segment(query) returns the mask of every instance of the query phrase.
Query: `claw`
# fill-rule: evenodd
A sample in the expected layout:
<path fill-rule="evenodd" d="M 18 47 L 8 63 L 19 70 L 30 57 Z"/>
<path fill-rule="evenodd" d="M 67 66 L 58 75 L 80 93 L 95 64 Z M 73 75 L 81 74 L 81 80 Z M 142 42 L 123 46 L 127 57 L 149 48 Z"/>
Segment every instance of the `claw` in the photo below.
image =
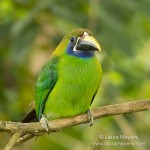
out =
<path fill-rule="evenodd" d="M 45 128 L 45 129 L 49 134 L 49 129 L 47 117 L 46 119 L 45 115 L 42 115 L 42 119 L 41 117 L 40 122 L 43 128 Z"/>
<path fill-rule="evenodd" d="M 87 113 L 89 120 L 90 126 L 94 125 L 93 124 L 93 115 L 91 110 L 89 108 L 87 112 Z"/>

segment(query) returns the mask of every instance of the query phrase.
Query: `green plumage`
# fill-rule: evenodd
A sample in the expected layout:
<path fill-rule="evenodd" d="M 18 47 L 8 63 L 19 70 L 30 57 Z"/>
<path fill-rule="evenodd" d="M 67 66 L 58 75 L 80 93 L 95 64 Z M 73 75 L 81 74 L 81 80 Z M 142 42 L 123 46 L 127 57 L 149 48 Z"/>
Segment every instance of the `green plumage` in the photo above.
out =
<path fill-rule="evenodd" d="M 47 64 L 43 67 L 39 75 L 36 86 L 35 98 L 36 106 L 36 111 L 38 119 L 40 119 L 40 117 L 42 113 L 46 102 L 48 98 L 49 94 L 53 88 L 56 82 L 58 77 L 57 74 L 58 76 L 57 70 L 57 66 L 58 58 L 56 57 L 54 58 L 49 60 Z"/>
<path fill-rule="evenodd" d="M 42 114 L 44 114 L 48 120 L 65 117 L 74 116 L 86 112 L 89 108 L 92 101 L 99 87 L 101 79 L 102 74 L 102 70 L 99 62 L 97 58 L 94 53 L 89 52 L 89 57 L 84 58 L 84 53 L 81 55 L 77 54 L 75 56 L 73 52 L 71 55 L 68 51 L 71 50 L 72 46 L 69 47 L 70 39 L 72 37 L 82 37 L 83 33 L 85 32 L 92 36 L 89 30 L 82 29 L 78 29 L 69 33 L 62 41 L 52 55 L 49 61 L 45 65 L 42 69 L 39 75 L 36 86 L 35 93 L 36 112 L 39 120 L 40 120 Z"/>

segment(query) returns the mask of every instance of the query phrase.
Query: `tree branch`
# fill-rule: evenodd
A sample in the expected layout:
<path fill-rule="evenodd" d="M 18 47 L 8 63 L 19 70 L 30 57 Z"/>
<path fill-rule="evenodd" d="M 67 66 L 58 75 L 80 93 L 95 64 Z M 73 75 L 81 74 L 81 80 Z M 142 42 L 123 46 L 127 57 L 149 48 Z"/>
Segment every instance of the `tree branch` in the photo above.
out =
<path fill-rule="evenodd" d="M 14 136 L 12 136 L 10 141 L 8 143 L 4 149 L 5 150 L 11 150 L 15 145 L 17 141 L 20 137 L 22 134 L 22 132 L 16 132 L 16 133 L 12 135 Z"/>
<path fill-rule="evenodd" d="M 100 107 L 97 108 L 92 110 L 93 115 L 94 119 L 96 119 L 104 117 L 116 115 L 133 113 L 150 109 L 150 100 L 143 100 L 139 101 L 136 101 L 123 103 L 119 104 L 111 105 Z M 16 133 L 21 132 L 20 138 L 18 139 L 17 143 L 14 143 L 17 145 L 22 143 L 31 138 L 35 136 L 42 135 L 46 133 L 47 133 L 44 128 L 43 128 L 39 122 L 30 123 L 12 122 L 0 121 L 0 132 L 5 132 Z M 49 122 L 49 132 L 56 132 L 64 128 L 66 128 L 74 126 L 80 124 L 88 123 L 89 121 L 87 115 L 88 114 L 82 114 L 80 115 L 68 118 L 64 118 L 55 120 Z"/>

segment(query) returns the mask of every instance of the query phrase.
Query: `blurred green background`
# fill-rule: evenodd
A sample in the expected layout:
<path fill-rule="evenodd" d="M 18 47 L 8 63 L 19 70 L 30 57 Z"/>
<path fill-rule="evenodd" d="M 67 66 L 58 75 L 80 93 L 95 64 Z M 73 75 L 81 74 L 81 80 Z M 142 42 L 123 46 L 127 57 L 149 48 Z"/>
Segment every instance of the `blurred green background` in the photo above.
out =
<path fill-rule="evenodd" d="M 103 0 L 74 0 L 70 1 L 60 0 L 0 0 L 0 120 L 4 120 L 19 121 L 30 109 L 29 104 L 34 98 L 34 88 L 37 76 L 39 71 L 52 52 L 56 47 L 64 35 L 73 29 L 82 27 L 90 29 L 101 45 L 102 51 L 100 55 L 100 60 L 102 64 L 103 72 L 103 77 L 101 86 L 93 104 L 92 108 L 100 106 L 150 98 L 150 7 L 150 0 L 113 0 L 109 1 Z M 103 118 L 96 120 L 93 126 L 89 128 L 89 124 L 81 125 L 63 130 L 58 133 L 54 133 L 33 139 L 16 148 L 18 150 L 39 150 L 43 149 L 82 150 L 93 150 L 102 149 L 100 150 L 114 149 L 145 150 L 150 149 L 150 110 L 129 115 L 125 115 Z M 145 143 L 144 146 L 129 146 L 125 147 L 119 146 L 92 146 L 93 142 L 107 143 L 118 142 Z M 108 140 L 99 138 L 100 135 L 118 136 L 123 134 L 134 136 L 138 136 L 138 140 Z M 11 135 L 7 133 L 0 133 L 0 150 L 7 142 Z"/>

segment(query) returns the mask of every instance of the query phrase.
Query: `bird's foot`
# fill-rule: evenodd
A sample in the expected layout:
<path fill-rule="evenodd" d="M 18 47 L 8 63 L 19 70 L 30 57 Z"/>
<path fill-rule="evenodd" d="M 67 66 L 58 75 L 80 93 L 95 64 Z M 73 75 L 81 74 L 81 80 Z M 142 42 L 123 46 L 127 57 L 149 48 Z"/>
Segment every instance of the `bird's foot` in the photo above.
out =
<path fill-rule="evenodd" d="M 48 121 L 45 115 L 42 115 L 42 119 L 41 117 L 40 122 L 43 128 L 49 133 L 49 130 Z"/>
<path fill-rule="evenodd" d="M 90 126 L 94 125 L 93 124 L 93 115 L 91 110 L 89 108 L 87 112 L 87 113 L 89 120 Z"/>

